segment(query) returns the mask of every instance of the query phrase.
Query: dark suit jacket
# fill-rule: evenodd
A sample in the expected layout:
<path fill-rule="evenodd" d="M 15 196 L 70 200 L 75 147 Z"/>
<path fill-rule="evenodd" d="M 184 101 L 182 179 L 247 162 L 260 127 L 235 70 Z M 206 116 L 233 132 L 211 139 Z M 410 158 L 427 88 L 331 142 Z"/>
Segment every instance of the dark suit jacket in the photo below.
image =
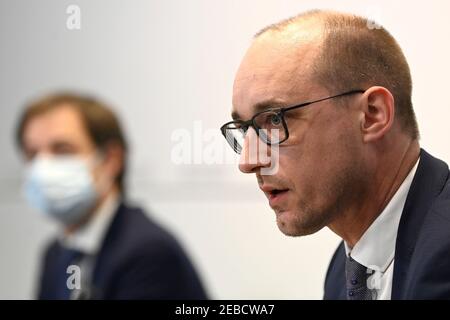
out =
<path fill-rule="evenodd" d="M 450 299 L 450 190 L 449 169 L 446 163 L 433 157 L 421 149 L 420 161 L 405 203 L 400 222 L 396 242 L 393 279 L 391 299 Z M 343 241 L 337 249 L 332 258 L 326 275 L 324 299 L 346 299 L 345 278 L 345 251 Z"/>
<path fill-rule="evenodd" d="M 96 258 L 92 275 L 93 299 L 206 299 L 206 294 L 196 273 L 191 263 L 178 243 L 171 235 L 149 219 L 141 209 L 131 208 L 121 204 L 108 230 L 99 253 Z M 61 247 L 58 242 L 54 240 L 45 252 L 38 299 L 58 299 L 55 288 L 54 271 L 56 260 Z"/>

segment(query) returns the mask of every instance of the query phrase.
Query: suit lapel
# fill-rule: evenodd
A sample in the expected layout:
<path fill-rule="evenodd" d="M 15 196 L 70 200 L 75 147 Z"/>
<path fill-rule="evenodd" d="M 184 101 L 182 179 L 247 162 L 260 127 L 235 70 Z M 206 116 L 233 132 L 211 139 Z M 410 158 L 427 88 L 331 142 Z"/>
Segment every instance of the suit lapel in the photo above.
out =
<path fill-rule="evenodd" d="M 419 232 L 424 218 L 428 212 L 434 200 L 442 190 L 448 178 L 449 173 L 447 164 L 442 161 L 435 158 L 422 149 L 420 155 L 420 159 L 419 164 L 406 200 L 398 230 L 396 244 L 392 290 L 391 299 L 401 299 L 405 297 L 405 280 L 409 269 L 411 257 L 414 250 Z"/>

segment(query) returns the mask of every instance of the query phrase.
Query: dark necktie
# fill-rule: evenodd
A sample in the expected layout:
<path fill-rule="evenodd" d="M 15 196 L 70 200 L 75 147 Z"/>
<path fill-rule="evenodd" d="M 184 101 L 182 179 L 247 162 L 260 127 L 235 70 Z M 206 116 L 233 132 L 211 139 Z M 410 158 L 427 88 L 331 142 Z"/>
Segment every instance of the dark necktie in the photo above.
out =
<path fill-rule="evenodd" d="M 70 299 L 72 289 L 71 291 L 67 285 L 67 281 L 70 276 L 70 273 L 67 273 L 67 268 L 71 265 L 76 265 L 81 258 L 82 257 L 82 253 L 73 249 L 61 248 L 56 264 L 55 272 L 54 276 L 55 284 L 55 299 L 59 299 L 66 300 Z"/>
<path fill-rule="evenodd" d="M 376 290 L 368 288 L 367 284 L 367 280 L 371 274 L 369 273 L 367 268 L 353 259 L 349 255 L 346 260 L 345 270 L 346 278 L 347 300 L 376 300 Z"/>

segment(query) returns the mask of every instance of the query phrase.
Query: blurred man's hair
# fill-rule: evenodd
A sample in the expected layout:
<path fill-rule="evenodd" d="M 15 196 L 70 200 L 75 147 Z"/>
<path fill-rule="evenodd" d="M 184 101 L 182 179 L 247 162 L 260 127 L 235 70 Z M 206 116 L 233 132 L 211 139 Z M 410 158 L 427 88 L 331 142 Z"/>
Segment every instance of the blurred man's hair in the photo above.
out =
<path fill-rule="evenodd" d="M 363 17 L 331 11 L 319 10 L 312 10 L 266 27 L 256 34 L 255 39 L 269 31 L 282 31 L 287 27 L 298 24 L 301 29 L 301 22 L 312 19 L 317 21 L 323 28 L 323 40 L 319 55 L 316 57 L 313 71 L 315 79 L 329 90 L 337 93 L 355 89 L 364 89 L 370 86 L 383 86 L 393 94 L 395 102 L 395 111 L 401 127 L 414 139 L 419 139 L 419 131 L 411 99 L 412 93 L 412 83 L 409 66 L 399 45 L 390 33 L 375 22 Z"/>
<path fill-rule="evenodd" d="M 117 145 L 123 149 L 122 169 L 116 178 L 116 182 L 122 194 L 125 195 L 125 178 L 127 163 L 127 158 L 128 144 L 118 119 L 114 112 L 106 105 L 93 97 L 67 92 L 61 92 L 43 97 L 26 105 L 19 119 L 16 131 L 16 143 L 19 148 L 24 149 L 24 141 L 23 137 L 25 128 L 29 121 L 36 117 L 63 106 L 69 106 L 78 112 L 81 117 L 84 126 L 94 145 L 100 150 L 104 150 L 112 144 Z"/>

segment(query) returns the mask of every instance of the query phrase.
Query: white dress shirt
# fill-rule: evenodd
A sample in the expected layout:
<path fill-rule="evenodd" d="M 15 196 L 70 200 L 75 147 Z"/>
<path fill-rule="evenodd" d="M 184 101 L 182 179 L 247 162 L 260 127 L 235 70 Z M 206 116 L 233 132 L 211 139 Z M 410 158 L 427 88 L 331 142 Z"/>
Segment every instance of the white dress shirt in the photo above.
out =
<path fill-rule="evenodd" d="M 376 289 L 377 295 L 377 300 L 387 300 L 391 299 L 392 283 L 393 278 L 395 250 L 398 227 L 407 196 L 420 159 L 419 159 L 409 173 L 386 207 L 365 232 L 352 249 L 344 241 L 346 254 L 351 256 L 355 260 L 369 269 L 373 271 L 370 281 L 373 289 Z"/>

